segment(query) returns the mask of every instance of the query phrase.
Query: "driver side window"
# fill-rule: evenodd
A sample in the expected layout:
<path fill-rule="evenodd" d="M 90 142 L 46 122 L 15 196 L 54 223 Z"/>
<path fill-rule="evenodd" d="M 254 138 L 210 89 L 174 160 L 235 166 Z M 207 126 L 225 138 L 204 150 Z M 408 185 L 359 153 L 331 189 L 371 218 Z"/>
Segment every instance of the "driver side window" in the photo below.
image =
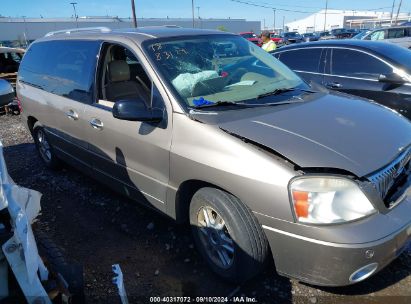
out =
<path fill-rule="evenodd" d="M 144 102 L 148 107 L 151 103 L 152 87 L 152 83 L 150 79 L 137 58 L 132 51 L 121 45 L 105 43 L 103 46 L 101 55 L 97 80 L 98 86 L 98 98 L 97 103 L 106 107 L 112 108 L 115 102 L 122 100 L 136 100 L 136 102 Z"/>

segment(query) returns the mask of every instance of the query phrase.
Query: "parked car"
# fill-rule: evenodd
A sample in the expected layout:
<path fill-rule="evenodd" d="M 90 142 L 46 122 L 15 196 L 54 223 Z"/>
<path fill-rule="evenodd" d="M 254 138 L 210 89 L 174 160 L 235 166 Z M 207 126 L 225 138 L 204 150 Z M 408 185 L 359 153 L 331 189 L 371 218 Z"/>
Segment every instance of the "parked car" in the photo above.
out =
<path fill-rule="evenodd" d="M 0 107 L 3 107 L 7 105 L 11 102 L 12 102 L 15 97 L 14 89 L 13 88 L 6 80 L 2 79 L 0 79 Z"/>
<path fill-rule="evenodd" d="M 352 32 L 347 29 L 343 28 L 339 28 L 337 29 L 332 29 L 331 31 L 331 35 L 335 37 L 337 39 L 344 39 L 351 38 L 353 36 L 353 32 Z"/>
<path fill-rule="evenodd" d="M 270 35 L 270 39 L 276 43 L 278 45 L 284 44 L 282 43 L 284 42 L 282 36 L 278 34 L 274 33 L 271 33 Z"/>
<path fill-rule="evenodd" d="M 305 42 L 307 42 L 318 41 L 320 37 L 318 36 L 314 33 L 306 33 L 302 35 L 303 38 Z"/>
<path fill-rule="evenodd" d="M 303 42 L 303 37 L 297 32 L 287 32 L 283 34 L 283 40 L 284 44 L 290 44 Z"/>
<path fill-rule="evenodd" d="M 14 88 L 12 86 L 9 82 L 3 79 L 0 79 L 0 114 L 3 114 L 8 113 L 17 115 L 20 114 L 20 107 L 16 99 Z"/>
<path fill-rule="evenodd" d="M 345 40 L 343 41 L 322 41 L 308 45 L 301 45 L 282 48 L 273 55 L 287 65 L 307 81 L 314 81 L 323 85 L 330 89 L 364 97 L 370 99 L 395 110 L 411 120 L 411 52 L 401 47 L 392 44 L 357 40 Z"/>
<path fill-rule="evenodd" d="M 411 49 L 411 26 L 397 26 L 395 27 L 385 28 L 373 30 L 362 36 L 355 39 L 377 41 L 382 41 L 392 43 L 406 48 Z"/>
<path fill-rule="evenodd" d="M 368 29 L 364 29 L 364 30 L 359 31 L 359 33 L 357 33 L 354 37 L 353 35 L 352 39 L 363 40 L 361 39 L 367 35 L 367 34 L 371 32 L 372 31 Z"/>
<path fill-rule="evenodd" d="M 260 38 L 253 32 L 240 32 L 239 35 L 251 42 L 257 45 L 261 44 Z"/>
<path fill-rule="evenodd" d="M 315 35 L 319 37 L 319 40 L 326 40 L 327 38 L 327 37 L 331 36 L 330 32 L 328 31 L 323 31 L 321 32 L 315 32 Z"/>
<path fill-rule="evenodd" d="M 278 273 L 317 285 L 347 285 L 361 281 L 376 273 L 397 257 L 411 240 L 411 181 L 411 123 L 400 115 L 379 105 L 338 93 L 331 93 L 319 86 L 310 86 L 283 64 L 257 46 L 236 35 L 210 30 L 153 27 L 123 30 L 87 29 L 51 33 L 31 44 L 20 66 L 16 93 L 23 107 L 23 121 L 32 134 L 40 156 L 47 167 L 56 168 L 62 160 L 118 191 L 179 221 L 190 223 L 196 245 L 212 270 L 227 280 L 241 282 L 251 278 L 264 268 L 266 259 L 272 254 Z M 228 56 L 214 55 L 220 44 L 231 45 Z"/>
<path fill-rule="evenodd" d="M 324 34 L 319 40 L 323 40 L 340 39 L 346 39 L 351 38 L 356 35 L 356 31 L 352 29 L 339 28 L 337 29 L 332 29 L 328 34 Z"/>
<path fill-rule="evenodd" d="M 18 68 L 25 51 L 22 49 L 18 48 L 0 47 L 0 79 L 4 79 L 10 82 L 14 87 L 15 85 Z"/>
<path fill-rule="evenodd" d="M 16 73 L 18 70 L 19 65 L 22 58 L 24 54 L 24 49 L 15 48 L 1 47 L 0 48 L 0 73 Z"/>

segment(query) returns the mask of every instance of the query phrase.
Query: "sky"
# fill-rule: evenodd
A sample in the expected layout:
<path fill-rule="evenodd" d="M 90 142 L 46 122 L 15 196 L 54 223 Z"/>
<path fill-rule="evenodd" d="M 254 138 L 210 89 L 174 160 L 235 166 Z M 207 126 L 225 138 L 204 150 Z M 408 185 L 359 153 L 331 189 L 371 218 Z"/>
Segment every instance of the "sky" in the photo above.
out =
<path fill-rule="evenodd" d="M 241 18 L 253 21 L 261 21 L 263 26 L 265 20 L 266 24 L 273 24 L 273 9 L 248 5 L 240 2 L 252 3 L 257 5 L 276 8 L 276 22 L 281 23 L 284 15 L 286 22 L 297 20 L 325 7 L 325 0 L 278 0 L 194 0 L 195 16 L 198 17 L 198 6 L 201 18 Z M 77 15 L 82 16 L 117 16 L 126 18 L 131 16 L 131 0 L 24 0 L 7 1 L 7 5 L 0 6 L 0 15 L 4 16 L 19 17 L 23 16 L 30 17 L 73 17 L 73 8 L 69 2 L 77 2 Z M 191 0 L 135 0 L 137 18 L 153 18 L 191 18 Z M 328 5 L 330 9 L 391 11 L 393 0 L 328 0 Z M 403 0 L 401 13 L 411 13 L 411 0 Z M 401 0 L 396 0 L 395 13 L 399 4 Z"/>

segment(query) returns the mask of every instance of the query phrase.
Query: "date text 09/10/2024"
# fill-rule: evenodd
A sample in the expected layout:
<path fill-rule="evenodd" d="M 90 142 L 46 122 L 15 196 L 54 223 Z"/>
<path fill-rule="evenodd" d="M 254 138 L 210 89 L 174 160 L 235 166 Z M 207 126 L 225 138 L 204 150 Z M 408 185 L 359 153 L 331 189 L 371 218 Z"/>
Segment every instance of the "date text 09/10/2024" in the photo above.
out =
<path fill-rule="evenodd" d="M 150 297 L 150 302 L 153 303 L 256 303 L 258 302 L 256 298 L 251 297 L 239 296 L 233 297 Z"/>

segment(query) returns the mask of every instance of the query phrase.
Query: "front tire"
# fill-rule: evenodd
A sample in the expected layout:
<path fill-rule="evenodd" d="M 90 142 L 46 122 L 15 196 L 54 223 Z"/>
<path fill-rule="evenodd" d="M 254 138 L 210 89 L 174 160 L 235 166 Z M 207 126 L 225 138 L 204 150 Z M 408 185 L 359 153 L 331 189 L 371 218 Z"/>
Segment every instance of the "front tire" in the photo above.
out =
<path fill-rule="evenodd" d="M 230 282 L 242 283 L 250 279 L 256 275 L 262 270 L 268 254 L 268 243 L 260 225 L 248 207 L 244 205 L 241 201 L 232 195 L 219 189 L 211 188 L 202 188 L 195 193 L 190 204 L 190 222 L 195 242 L 198 249 L 213 271 Z"/>
<path fill-rule="evenodd" d="M 51 169 L 57 169 L 61 166 L 61 162 L 55 154 L 53 148 L 50 144 L 46 133 L 44 129 L 39 122 L 36 122 L 33 127 L 33 138 L 38 152 L 41 158 L 47 167 Z"/>

